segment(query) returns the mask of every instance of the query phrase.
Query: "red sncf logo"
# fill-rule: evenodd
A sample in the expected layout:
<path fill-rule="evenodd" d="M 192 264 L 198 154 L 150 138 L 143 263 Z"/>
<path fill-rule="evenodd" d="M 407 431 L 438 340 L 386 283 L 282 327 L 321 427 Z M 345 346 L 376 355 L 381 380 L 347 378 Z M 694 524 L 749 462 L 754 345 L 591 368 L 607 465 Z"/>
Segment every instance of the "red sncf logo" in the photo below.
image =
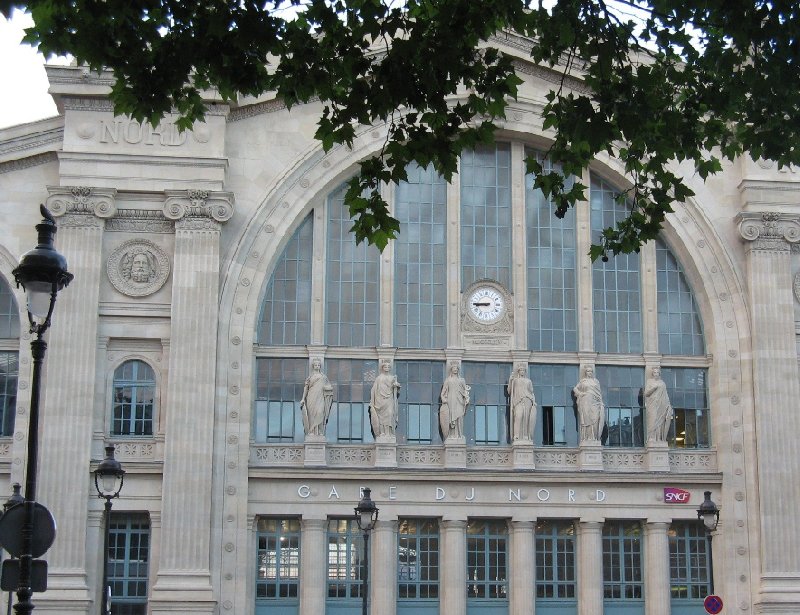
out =
<path fill-rule="evenodd" d="M 670 487 L 666 487 L 664 490 L 664 502 L 669 503 L 688 503 L 690 499 L 691 493 L 688 491 L 682 489 Z"/>

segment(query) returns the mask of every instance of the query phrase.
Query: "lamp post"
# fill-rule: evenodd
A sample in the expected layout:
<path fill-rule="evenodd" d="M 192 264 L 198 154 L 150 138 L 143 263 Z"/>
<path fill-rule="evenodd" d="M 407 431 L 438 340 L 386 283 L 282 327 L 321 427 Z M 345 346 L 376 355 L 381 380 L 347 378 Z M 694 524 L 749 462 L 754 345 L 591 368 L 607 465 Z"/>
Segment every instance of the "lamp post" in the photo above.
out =
<path fill-rule="evenodd" d="M 720 512 L 716 504 L 710 499 L 711 491 L 704 491 L 704 500 L 697 511 L 698 519 L 702 520 L 706 533 L 708 544 L 709 559 L 710 591 L 711 596 L 715 594 L 714 589 L 713 553 L 712 546 L 712 534 L 716 529 L 718 525 Z"/>
<path fill-rule="evenodd" d="M 38 235 L 38 245 L 21 257 L 19 266 L 12 271 L 17 285 L 23 288 L 26 294 L 30 333 L 36 336 L 30 343 L 33 362 L 27 448 L 24 502 L 24 519 L 21 532 L 22 542 L 17 593 L 18 602 L 14 606 L 15 613 L 29 613 L 33 610 L 31 580 L 34 519 L 38 454 L 39 404 L 42 366 L 47 346 L 42 337 L 50 324 L 57 293 L 69 284 L 73 277 L 67 270 L 67 261 L 54 247 L 54 239 L 57 229 L 53 215 L 42 205 L 39 209 L 44 219 L 36 228 Z"/>
<path fill-rule="evenodd" d="M 378 517 L 378 508 L 371 499 L 371 488 L 364 488 L 361 500 L 355 510 L 357 524 L 364 536 L 364 547 L 362 573 L 362 615 L 368 615 L 368 591 L 369 587 L 368 583 L 369 565 L 368 559 L 369 549 L 369 534 L 375 527 Z"/>
<path fill-rule="evenodd" d="M 124 471 L 119 461 L 114 458 L 115 445 L 105 445 L 106 455 L 94 472 L 95 485 L 99 498 L 105 498 L 104 513 L 104 535 L 103 558 L 103 569 L 101 591 L 101 615 L 107 615 L 110 611 L 110 594 L 108 584 L 108 554 L 110 530 L 110 518 L 113 499 L 119 497 L 124 480 Z"/>

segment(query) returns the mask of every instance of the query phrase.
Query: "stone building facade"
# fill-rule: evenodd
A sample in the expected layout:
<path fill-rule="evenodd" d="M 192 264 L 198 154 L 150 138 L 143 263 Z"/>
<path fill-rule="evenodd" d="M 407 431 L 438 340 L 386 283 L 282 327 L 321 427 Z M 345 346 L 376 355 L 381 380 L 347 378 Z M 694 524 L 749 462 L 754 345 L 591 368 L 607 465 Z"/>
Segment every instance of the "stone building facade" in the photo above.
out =
<path fill-rule="evenodd" d="M 525 175 L 524 157 L 547 149 L 539 111 L 556 74 L 525 63 L 521 46 L 511 38 L 495 43 L 519 57 L 522 85 L 493 146 L 466 153 L 450 185 L 425 169 L 410 169 L 408 183 L 384 189 L 403 232 L 384 252 L 353 244 L 340 186 L 384 142 L 384 126 L 363 127 L 352 146 L 323 151 L 313 139 L 319 103 L 292 108 L 267 98 L 231 105 L 213 100 L 204 124 L 180 134 L 169 117 L 157 129 L 114 115 L 106 97 L 111 77 L 75 67 L 47 68 L 60 116 L 0 131 L 0 391 L 4 407 L 0 443 L 0 493 L 23 481 L 31 360 L 22 298 L 10 275 L 22 253 L 33 247 L 40 202 L 58 219 L 57 247 L 67 258 L 75 281 L 58 297 L 46 361 L 38 498 L 58 520 L 58 538 L 48 554 L 48 592 L 33 596 L 38 613 L 91 613 L 99 610 L 103 516 L 91 477 L 108 441 L 128 473 L 111 520 L 111 572 L 113 613 L 257 615 L 361 612 L 361 537 L 351 517 L 364 487 L 370 487 L 380 515 L 371 542 L 371 613 L 650 615 L 700 613 L 711 583 L 708 544 L 695 512 L 708 490 L 722 511 L 713 542 L 714 588 L 728 612 L 793 614 L 800 610 L 800 482 L 797 323 L 800 319 L 800 174 L 765 161 L 738 160 L 705 183 L 689 177 L 696 195 L 670 213 L 661 238 L 635 254 L 593 264 L 586 256 L 594 235 L 622 214 L 613 197 L 629 184 L 616 159 L 598 159 L 583 179 L 589 198 L 560 222 Z M 398 382 L 394 431 L 376 439 L 370 421 L 370 390 L 383 362 Z M 307 434 L 300 402 L 315 360 L 330 383 L 330 411 L 322 432 Z M 453 364 L 470 390 L 458 437 L 442 438 L 441 389 Z M 598 439 L 585 438 L 573 390 L 590 367 L 599 383 L 604 405 Z M 520 435 L 509 406 L 509 377 L 521 366 L 536 395 L 531 433 Z M 672 404 L 663 437 L 649 437 L 655 413 L 644 399 L 659 370 Z"/>

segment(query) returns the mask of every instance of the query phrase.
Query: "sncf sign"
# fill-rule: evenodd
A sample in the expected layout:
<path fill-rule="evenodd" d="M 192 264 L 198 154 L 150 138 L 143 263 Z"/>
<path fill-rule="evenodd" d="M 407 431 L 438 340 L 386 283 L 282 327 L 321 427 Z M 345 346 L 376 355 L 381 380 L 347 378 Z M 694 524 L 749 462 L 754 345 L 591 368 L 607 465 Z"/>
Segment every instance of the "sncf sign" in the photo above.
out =
<path fill-rule="evenodd" d="M 689 503 L 691 494 L 690 492 L 679 488 L 669 487 L 664 487 L 664 503 Z"/>

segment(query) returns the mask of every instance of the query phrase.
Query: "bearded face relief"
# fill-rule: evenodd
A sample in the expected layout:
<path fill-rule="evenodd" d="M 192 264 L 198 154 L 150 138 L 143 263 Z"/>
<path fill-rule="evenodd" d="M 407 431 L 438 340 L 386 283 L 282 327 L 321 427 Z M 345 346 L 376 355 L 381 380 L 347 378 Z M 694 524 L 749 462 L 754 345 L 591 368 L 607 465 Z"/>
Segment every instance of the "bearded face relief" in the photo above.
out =
<path fill-rule="evenodd" d="M 163 250 L 154 243 L 146 240 L 131 240 L 125 242 L 116 249 L 109 258 L 107 265 L 107 273 L 112 284 L 120 293 L 133 297 L 147 296 L 154 293 L 162 287 L 166 281 L 170 271 L 169 259 Z"/>

